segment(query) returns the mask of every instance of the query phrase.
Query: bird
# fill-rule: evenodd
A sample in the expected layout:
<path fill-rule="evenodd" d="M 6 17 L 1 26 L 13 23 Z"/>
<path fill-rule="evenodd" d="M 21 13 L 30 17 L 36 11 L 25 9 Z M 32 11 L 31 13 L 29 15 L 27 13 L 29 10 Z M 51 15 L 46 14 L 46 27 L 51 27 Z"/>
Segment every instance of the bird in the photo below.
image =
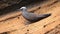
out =
<path fill-rule="evenodd" d="M 24 6 L 20 8 L 21 12 L 22 12 L 22 16 L 29 22 L 29 24 L 36 22 L 45 18 L 51 15 L 51 13 L 46 14 L 42 14 L 36 15 L 38 14 L 32 13 L 27 11 L 27 7 L 24 7 Z"/>

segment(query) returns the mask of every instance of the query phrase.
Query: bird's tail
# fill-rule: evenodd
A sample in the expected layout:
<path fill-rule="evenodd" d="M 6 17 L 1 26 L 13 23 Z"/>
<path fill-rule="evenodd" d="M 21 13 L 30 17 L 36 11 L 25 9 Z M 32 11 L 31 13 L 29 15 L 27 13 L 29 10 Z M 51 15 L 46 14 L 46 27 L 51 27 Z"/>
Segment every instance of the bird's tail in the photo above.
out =
<path fill-rule="evenodd" d="M 51 15 L 51 13 L 47 14 L 42 15 L 46 17 L 47 17 Z"/>
<path fill-rule="evenodd" d="M 50 13 L 48 14 L 43 14 L 39 16 L 41 19 L 48 17 L 52 14 Z"/>

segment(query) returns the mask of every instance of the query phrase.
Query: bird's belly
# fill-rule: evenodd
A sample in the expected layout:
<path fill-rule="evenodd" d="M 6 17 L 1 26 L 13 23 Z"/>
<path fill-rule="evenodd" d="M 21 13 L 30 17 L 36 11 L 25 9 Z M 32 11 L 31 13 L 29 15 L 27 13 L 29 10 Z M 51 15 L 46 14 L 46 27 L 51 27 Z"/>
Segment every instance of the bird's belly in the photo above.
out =
<path fill-rule="evenodd" d="M 22 14 L 24 18 L 29 19 L 30 17 L 26 14 Z"/>
<path fill-rule="evenodd" d="M 37 21 L 37 18 L 35 16 L 31 16 L 27 15 L 24 14 L 23 17 L 29 21 Z"/>

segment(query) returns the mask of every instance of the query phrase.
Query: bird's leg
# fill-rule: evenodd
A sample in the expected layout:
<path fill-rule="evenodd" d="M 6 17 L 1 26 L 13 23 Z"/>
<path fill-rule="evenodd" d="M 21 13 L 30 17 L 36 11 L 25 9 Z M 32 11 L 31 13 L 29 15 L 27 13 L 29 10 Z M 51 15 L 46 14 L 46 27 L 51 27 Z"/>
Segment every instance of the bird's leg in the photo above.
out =
<path fill-rule="evenodd" d="M 26 21 L 25 24 L 26 25 L 28 25 L 32 23 L 30 21 Z"/>

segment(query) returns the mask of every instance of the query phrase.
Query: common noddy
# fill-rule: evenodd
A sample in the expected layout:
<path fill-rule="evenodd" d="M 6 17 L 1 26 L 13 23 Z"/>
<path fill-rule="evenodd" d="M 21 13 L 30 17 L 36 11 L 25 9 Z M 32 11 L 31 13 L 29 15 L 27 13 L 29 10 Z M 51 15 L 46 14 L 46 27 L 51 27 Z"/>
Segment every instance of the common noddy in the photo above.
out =
<path fill-rule="evenodd" d="M 51 15 L 51 13 L 47 14 L 42 14 L 36 15 L 38 14 L 28 12 L 26 7 L 21 7 L 20 9 L 22 12 L 22 16 L 31 23 L 34 22 L 36 22 L 47 17 Z"/>

